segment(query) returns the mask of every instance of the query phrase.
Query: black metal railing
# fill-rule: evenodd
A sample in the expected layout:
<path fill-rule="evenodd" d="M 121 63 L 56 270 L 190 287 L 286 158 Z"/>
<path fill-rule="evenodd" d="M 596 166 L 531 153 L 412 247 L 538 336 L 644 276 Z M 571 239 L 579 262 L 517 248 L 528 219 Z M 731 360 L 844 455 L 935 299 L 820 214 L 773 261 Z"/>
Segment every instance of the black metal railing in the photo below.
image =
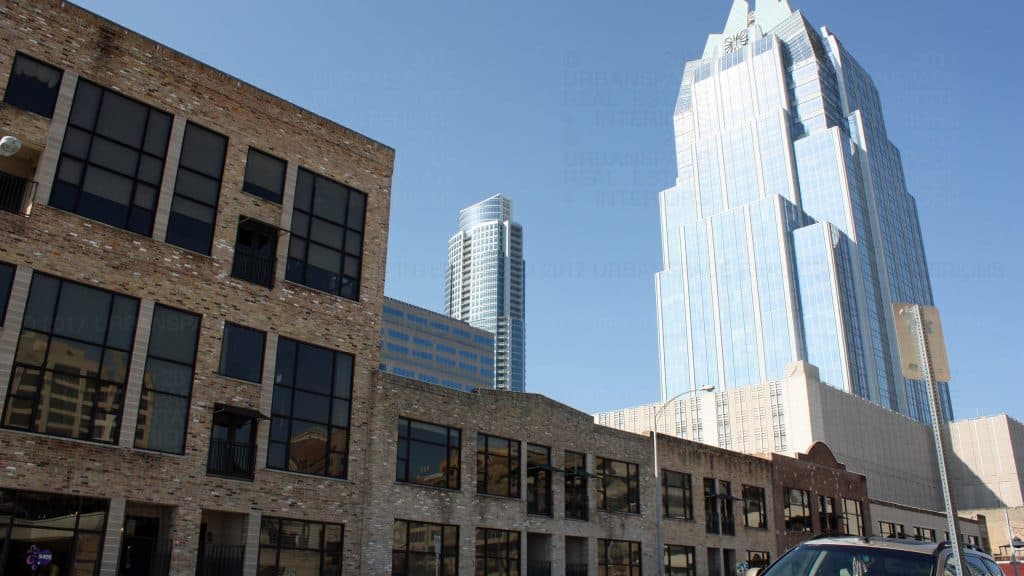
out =
<path fill-rule="evenodd" d="M 18 214 L 21 214 L 25 205 L 26 194 L 33 192 L 35 186 L 35 182 L 0 171 L 0 210 Z"/>
<path fill-rule="evenodd" d="M 587 564 L 566 564 L 566 576 L 587 576 L 588 572 L 588 568 Z"/>
<path fill-rule="evenodd" d="M 528 563 L 527 576 L 551 576 L 551 562 L 547 561 L 532 561 Z"/>
<path fill-rule="evenodd" d="M 203 554 L 199 559 L 197 576 L 243 576 L 244 545 L 217 545 L 205 544 Z"/>
<path fill-rule="evenodd" d="M 248 248 L 236 246 L 231 276 L 270 288 L 273 283 L 274 258 L 263 256 Z"/>
<path fill-rule="evenodd" d="M 223 476 L 245 479 L 251 479 L 253 475 L 253 445 L 245 443 L 233 443 L 222 440 L 211 439 L 208 460 L 208 473 Z"/>
<path fill-rule="evenodd" d="M 118 569 L 118 576 L 169 576 L 172 551 L 171 543 L 161 543 L 151 542 L 147 544 L 137 541 L 130 544 L 126 538 L 122 543 L 122 554 Z"/>

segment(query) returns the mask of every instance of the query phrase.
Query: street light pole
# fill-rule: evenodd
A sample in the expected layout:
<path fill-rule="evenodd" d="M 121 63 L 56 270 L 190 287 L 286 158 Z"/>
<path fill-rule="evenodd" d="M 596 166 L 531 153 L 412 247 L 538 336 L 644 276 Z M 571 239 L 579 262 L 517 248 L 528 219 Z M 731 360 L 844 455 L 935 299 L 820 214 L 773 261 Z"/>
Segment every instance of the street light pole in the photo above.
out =
<path fill-rule="evenodd" d="M 653 466 L 655 485 L 655 507 L 657 534 L 657 545 L 656 558 L 658 558 L 658 576 L 664 576 L 664 562 L 663 558 L 664 552 L 663 529 L 661 503 L 660 468 L 658 461 L 657 430 L 659 417 L 666 407 L 681 397 L 699 392 L 712 392 L 716 386 L 709 385 L 701 388 L 684 391 L 661 403 L 655 412 L 652 432 L 653 452 Z"/>

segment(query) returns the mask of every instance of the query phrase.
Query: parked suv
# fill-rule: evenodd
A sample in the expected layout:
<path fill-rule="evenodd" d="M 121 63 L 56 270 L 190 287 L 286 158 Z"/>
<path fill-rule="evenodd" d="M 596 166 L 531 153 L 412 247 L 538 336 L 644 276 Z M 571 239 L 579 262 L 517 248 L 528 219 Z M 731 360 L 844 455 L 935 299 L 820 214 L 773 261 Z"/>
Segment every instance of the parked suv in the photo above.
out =
<path fill-rule="evenodd" d="M 828 537 L 807 541 L 791 549 L 767 569 L 760 571 L 760 576 L 959 576 L 949 544 L 867 537 Z M 965 548 L 964 553 L 970 576 L 1004 576 L 1002 572 L 991 556 L 977 550 Z"/>

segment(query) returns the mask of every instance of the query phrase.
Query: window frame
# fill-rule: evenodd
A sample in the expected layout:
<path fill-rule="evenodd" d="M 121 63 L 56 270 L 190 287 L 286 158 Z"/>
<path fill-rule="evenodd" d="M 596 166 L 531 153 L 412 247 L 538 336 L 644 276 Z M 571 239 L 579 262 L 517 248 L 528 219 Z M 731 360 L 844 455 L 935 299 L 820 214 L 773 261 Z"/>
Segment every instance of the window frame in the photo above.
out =
<path fill-rule="evenodd" d="M 164 175 L 167 170 L 167 161 L 174 116 L 167 112 L 85 78 L 79 78 L 73 98 L 71 111 L 65 130 L 51 189 L 49 206 L 76 214 L 82 217 L 137 234 L 152 237 Z M 83 190 L 89 167 L 131 181 L 132 190 L 126 208 L 126 215 L 122 221 L 114 222 L 112 218 L 101 219 L 90 213 L 82 213 L 82 200 L 84 195 L 95 196 Z M 99 124 L 104 109 L 104 102 L 111 95 L 132 102 L 146 109 L 142 138 L 142 143 L 136 146 L 100 133 Z M 98 141 L 131 149 L 137 156 L 133 173 L 131 175 L 93 160 L 93 149 Z M 75 118 L 75 106 L 83 90 L 98 90 L 98 97 L 94 114 L 90 118 L 91 126 L 86 126 L 77 122 Z M 158 155 L 146 149 L 153 117 L 163 117 L 167 128 L 167 139 L 155 142 L 163 147 L 163 155 Z M 67 151 L 70 140 L 67 135 L 73 130 L 83 133 L 88 140 L 84 156 Z M 144 179 L 141 173 L 143 164 L 146 158 L 160 162 L 160 173 L 155 182 Z M 81 165 L 77 184 L 62 178 L 64 165 L 70 161 Z M 141 185 L 153 188 L 152 208 L 146 208 L 137 204 Z M 136 210 L 149 212 L 148 222 L 135 223 L 132 216 Z M 145 224 L 138 229 L 135 224 Z"/>
<path fill-rule="evenodd" d="M 640 514 L 639 465 L 635 463 L 623 461 L 598 456 L 595 465 L 600 480 L 598 484 L 598 509 L 606 512 Z M 607 492 L 609 481 L 609 477 L 626 482 L 626 510 L 608 508 Z M 615 464 L 622 464 L 626 466 L 626 476 L 619 476 L 608 473 L 608 468 Z"/>
<path fill-rule="evenodd" d="M 272 399 L 270 438 L 268 442 L 266 467 L 271 470 L 345 480 L 349 474 L 349 459 L 351 454 L 352 410 L 352 395 L 354 384 L 356 356 L 346 352 L 312 344 L 298 340 L 280 336 L 278 340 L 277 358 Z M 324 460 L 323 473 L 288 469 L 295 421 L 325 428 L 328 432 L 324 442 Z M 300 365 L 298 357 L 302 346 L 332 353 L 330 394 L 326 395 L 300 386 L 298 380 Z M 295 416 L 295 398 L 299 393 L 318 395 L 330 400 L 327 421 L 322 423 Z M 335 396 L 334 390 L 337 386 L 338 364 L 343 357 L 350 359 L 348 378 L 348 396 Z M 280 382 L 283 380 L 281 355 L 283 346 L 294 346 L 289 386 Z M 333 407 L 336 399 L 348 404 L 348 412 L 344 419 L 346 425 L 335 425 Z M 345 430 L 344 453 L 332 449 L 332 435 L 339 430 Z M 278 405 L 273 401 L 278 399 L 278 390 L 288 390 L 288 415 L 278 411 Z M 271 452 L 276 445 L 282 445 L 284 450 L 282 454 L 283 466 L 277 465 L 271 462 Z M 283 420 L 288 426 L 285 440 L 274 440 L 276 424 Z M 340 464 L 343 470 L 340 474 L 330 474 L 331 458 L 335 454 L 341 455 Z"/>
<path fill-rule="evenodd" d="M 277 204 L 282 204 L 283 201 L 284 191 L 287 181 L 287 169 L 288 163 L 286 160 L 270 154 L 252 146 L 248 146 L 247 151 L 245 169 L 243 176 L 243 180 L 242 191 L 246 193 Z M 281 180 L 279 184 L 279 190 L 275 195 L 273 190 L 266 189 L 256 184 L 250 182 L 249 177 L 250 156 L 254 153 L 268 159 L 280 162 L 283 166 Z"/>
<path fill-rule="evenodd" d="M 665 544 L 663 554 L 664 556 L 665 576 L 697 576 L 697 566 L 696 549 L 694 546 L 684 545 Z M 672 566 L 672 559 L 675 554 L 684 554 L 687 558 L 687 566 Z"/>
<path fill-rule="evenodd" d="M 783 487 L 783 524 L 786 532 L 804 533 L 805 532 L 813 532 L 812 518 L 811 497 L 810 491 L 797 488 Z M 794 529 L 795 522 L 800 518 L 806 518 L 806 523 L 802 528 Z M 799 502 L 795 504 L 792 500 L 792 495 L 800 495 Z M 795 514 L 794 507 L 799 507 L 801 514 Z"/>
<path fill-rule="evenodd" d="M 264 366 L 266 354 L 267 335 L 266 331 L 261 330 L 233 322 L 229 321 L 224 321 L 224 325 L 222 330 L 221 347 L 221 352 L 218 363 L 218 375 L 256 384 L 262 384 L 264 373 Z M 229 327 L 260 334 L 262 337 L 262 344 L 259 351 L 259 360 L 257 364 L 259 370 L 259 374 L 255 380 L 247 378 L 237 374 L 232 374 L 226 369 L 225 362 L 228 352 L 228 333 Z"/>
<path fill-rule="evenodd" d="M 553 517 L 553 489 L 550 447 L 536 444 L 527 443 L 527 480 L 526 484 L 527 498 L 527 514 L 531 515 Z M 543 457 L 543 461 L 530 461 L 534 456 Z"/>
<path fill-rule="evenodd" d="M 340 539 L 337 544 L 337 570 L 334 576 L 342 576 L 344 560 L 345 525 L 340 523 L 323 522 L 272 516 L 263 516 L 260 520 L 260 530 L 257 548 L 257 571 L 263 566 L 264 550 L 273 550 L 275 571 L 280 571 L 281 550 L 293 550 L 309 552 L 315 550 L 319 552 L 319 565 L 316 573 L 322 576 L 325 575 L 325 559 L 329 551 L 327 547 L 327 537 L 328 527 L 336 527 L 340 529 Z M 301 548 L 294 546 L 284 546 L 281 537 L 283 522 L 299 523 L 319 526 L 319 539 L 318 548 Z M 276 544 L 264 544 L 268 522 L 277 522 L 277 531 Z M 267 540 L 271 540 L 268 536 Z"/>
<path fill-rule="evenodd" d="M 742 485 L 742 496 L 744 503 L 744 523 L 745 527 L 768 530 L 768 517 L 767 508 L 766 491 L 763 487 L 748 485 Z M 757 520 L 756 524 L 751 522 L 751 513 Z M 754 510 L 750 509 L 753 504 Z"/>
<path fill-rule="evenodd" d="M 53 118 L 61 87 L 63 83 L 65 70 L 20 51 L 16 51 L 12 62 L 7 84 L 4 90 L 4 103 L 30 113 L 46 118 Z M 48 107 L 30 107 L 33 103 L 17 100 L 25 96 L 15 89 L 15 101 L 11 101 L 11 83 L 16 80 L 15 70 L 21 57 L 36 64 L 56 71 L 58 75 L 57 84 L 53 92 L 52 102 L 48 102 Z"/>
<path fill-rule="evenodd" d="M 10 298 L 13 290 L 13 285 L 17 272 L 18 266 L 7 262 L 0 261 L 0 270 L 4 274 L 9 272 L 10 278 L 7 282 L 0 281 L 0 293 L 3 297 L 0 300 L 0 327 L 5 326 L 5 320 L 9 305 Z"/>
<path fill-rule="evenodd" d="M 249 217 L 242 216 L 236 228 L 235 241 L 233 247 L 231 277 L 242 281 L 269 289 L 273 288 L 276 275 L 277 263 L 277 256 L 279 229 L 273 226 Z M 255 274 L 247 276 L 242 272 L 240 262 L 240 255 L 259 263 L 260 260 L 266 260 L 269 265 L 269 272 L 265 283 Z M 270 249 L 268 256 L 261 255 L 259 248 L 241 243 L 240 234 L 244 231 L 254 238 L 258 235 L 265 235 L 269 240 Z"/>
<path fill-rule="evenodd" d="M 175 185 L 173 190 L 165 235 L 165 242 L 185 250 L 208 256 L 212 256 L 212 247 L 216 238 L 219 202 L 223 185 L 223 181 L 230 141 L 227 136 L 190 120 L 185 125 L 176 173 Z M 219 175 L 215 177 L 185 163 L 182 159 L 186 148 L 189 144 L 190 128 L 223 139 L 224 151 L 220 159 L 220 166 Z M 195 204 L 200 205 L 213 211 L 213 217 L 209 225 L 209 242 L 203 247 L 196 245 L 186 245 L 188 240 L 192 240 L 186 233 L 178 237 L 179 233 L 175 231 L 176 215 L 183 213 L 175 210 L 179 203 L 179 199 Z M 184 188 L 182 176 L 183 172 L 202 179 L 216 182 L 216 196 L 211 204 L 206 200 L 192 194 Z"/>
<path fill-rule="evenodd" d="M 460 491 L 461 487 L 462 429 L 404 417 L 399 417 L 396 453 L 396 482 Z M 445 429 L 446 443 L 444 447 L 448 458 L 444 473 L 447 485 L 443 486 L 413 480 L 411 475 L 410 469 L 414 444 L 429 444 L 435 446 L 441 445 L 412 437 L 413 422 Z M 455 452 L 456 464 L 453 474 L 450 462 L 453 449 Z M 402 448 L 405 439 L 405 451 L 404 458 Z M 453 432 L 456 436 L 453 440 Z M 405 478 L 402 478 L 403 470 Z"/>
<path fill-rule="evenodd" d="M 865 535 L 865 529 L 863 515 L 863 504 L 860 500 L 845 498 L 842 499 L 843 511 L 843 531 L 847 534 L 861 536 Z M 856 531 L 850 531 L 850 522 L 851 518 L 856 518 Z"/>
<path fill-rule="evenodd" d="M 140 391 L 140 402 L 147 392 L 151 392 L 155 396 L 172 396 L 186 401 L 182 431 L 181 448 L 177 451 L 162 450 L 148 446 L 139 446 L 139 436 L 141 429 L 140 425 L 137 419 L 135 434 L 133 441 L 133 448 L 140 450 L 179 455 L 184 454 L 188 440 L 188 426 L 190 421 L 191 403 L 195 387 L 195 372 L 198 359 L 198 351 L 199 339 L 202 332 L 202 315 L 188 311 L 156 303 L 154 307 L 151 325 L 159 309 L 167 310 L 173 313 L 194 317 L 196 321 L 195 345 L 192 352 L 192 361 L 189 373 L 189 392 L 187 396 L 180 394 L 158 390 L 147 385 L 147 378 L 144 377 Z M 146 361 L 144 373 L 148 375 L 150 359 L 154 359 L 160 362 L 182 366 L 187 365 L 176 359 L 167 358 L 152 354 L 152 348 L 154 332 L 151 328 L 146 351 Z"/>
<path fill-rule="evenodd" d="M 285 275 L 287 280 L 311 289 L 331 294 L 353 301 L 359 302 L 362 286 L 367 214 L 369 210 L 369 195 L 341 182 L 316 173 L 300 166 L 297 173 L 295 199 L 292 210 L 292 220 L 289 229 L 290 235 Z M 337 254 L 341 261 L 337 287 L 326 289 L 312 285 L 309 272 L 310 250 L 311 245 L 316 245 L 318 249 Z M 318 183 L 322 180 L 340 187 L 346 191 L 345 210 L 340 221 L 316 213 Z M 321 221 L 327 225 L 341 228 L 340 248 L 336 248 L 317 240 L 313 240 L 313 226 L 316 221 Z M 362 213 L 357 221 L 358 229 L 349 225 L 351 219 L 349 213 L 353 196 L 362 196 Z M 300 186 L 304 186 L 303 178 L 310 178 L 310 188 L 309 209 L 304 208 L 299 205 Z M 357 261 L 357 276 L 350 276 L 345 273 L 345 263 L 350 257 Z M 306 217 L 306 229 L 304 233 L 296 229 L 297 213 Z M 359 246 L 357 251 L 349 250 L 349 233 L 357 234 Z M 293 256 L 294 246 L 298 246 L 297 242 L 305 243 L 305 248 L 301 250 L 301 258 Z M 353 290 L 348 293 L 344 290 L 347 277 L 352 281 Z"/>
<path fill-rule="evenodd" d="M 519 576 L 522 551 L 521 535 L 519 531 L 498 529 L 477 526 L 476 531 L 475 561 L 476 573 L 488 576 Z M 508 570 L 488 571 L 489 562 L 492 558 L 506 563 Z M 502 541 L 497 543 L 492 543 L 490 536 L 495 533 L 500 534 Z M 491 552 L 501 550 L 504 554 L 496 555 Z"/>
<path fill-rule="evenodd" d="M 587 454 L 579 452 L 565 450 L 563 455 L 564 469 L 564 511 L 566 519 L 582 521 L 589 521 L 589 474 L 586 469 Z M 578 462 L 583 466 L 569 466 Z"/>
<path fill-rule="evenodd" d="M 597 547 L 598 557 L 598 570 L 599 574 L 603 574 L 609 571 L 610 568 L 625 568 L 627 572 L 623 572 L 615 571 L 616 574 L 628 574 L 628 576 L 641 576 L 642 572 L 642 553 L 641 542 L 637 541 L 599 538 Z M 615 564 L 611 563 L 610 550 L 613 546 L 621 546 L 624 545 L 628 547 L 628 564 Z"/>
<path fill-rule="evenodd" d="M 662 505 L 664 517 L 685 520 L 694 520 L 694 510 L 692 480 L 692 474 L 662 468 Z M 674 513 L 673 508 L 670 504 L 670 496 L 675 491 L 679 492 L 678 496 L 683 502 L 681 513 Z M 672 481 L 678 479 L 677 483 Z"/>
<path fill-rule="evenodd" d="M 113 445 L 117 445 L 122 430 L 130 369 L 132 362 L 141 303 L 137 298 L 60 277 L 38 272 L 33 272 L 24 317 L 19 332 L 10 374 L 0 427 L 11 430 L 35 433 L 51 437 Z M 110 435 L 110 441 L 94 437 L 95 428 L 85 437 L 58 434 L 37 429 L 36 422 L 45 384 L 45 374 L 57 374 L 72 378 L 87 378 L 87 384 L 98 394 L 105 386 L 114 386 L 119 410 L 115 412 L 104 411 L 109 415 L 116 414 L 117 422 Z M 110 299 L 106 313 L 106 327 L 101 344 L 57 332 L 56 327 L 65 287 L 69 284 L 106 294 Z M 55 339 L 93 348 L 99 348 L 101 359 L 95 377 L 47 367 L 50 361 L 50 352 Z M 35 290 L 43 285 L 36 282 L 57 282 L 46 330 L 27 326 Z M 110 343 L 114 314 L 119 299 L 133 306 L 132 315 L 134 319 L 127 347 L 123 348 Z M 23 360 L 19 360 L 22 344 L 26 331 L 45 337 L 46 344 L 42 359 L 38 365 L 30 364 Z M 125 355 L 125 374 L 122 383 L 106 379 L 102 376 L 108 354 L 120 353 Z M 28 427 L 12 426 L 10 422 L 15 398 L 32 401 L 32 409 Z M 39 380 L 35 390 L 31 395 L 17 393 L 15 383 L 19 370 L 39 372 Z M 97 406 L 98 402 L 93 402 L 90 411 L 91 426 L 95 427 Z M 58 383 L 50 382 L 50 388 L 53 395 L 53 385 Z"/>
<path fill-rule="evenodd" d="M 521 499 L 522 495 L 521 444 L 519 440 L 478 432 L 477 437 L 477 494 L 515 499 Z M 503 459 L 507 464 L 507 493 L 496 491 L 491 485 L 491 466 L 501 464 Z M 508 453 L 504 456 L 499 453 L 492 453 L 490 446 L 492 439 L 508 442 Z"/>
<path fill-rule="evenodd" d="M 225 405 L 216 404 L 211 420 L 210 437 L 206 471 L 207 475 L 237 479 L 253 480 L 254 476 L 257 450 L 257 430 L 260 420 L 258 413 L 252 415 L 251 410 L 243 409 Z M 245 444 L 248 448 L 250 453 L 248 469 L 239 474 L 229 471 L 213 469 L 212 456 L 213 452 L 212 447 L 214 442 L 225 442 L 229 448 L 243 444 L 237 440 L 237 433 L 238 427 L 225 424 L 218 424 L 218 415 L 222 418 L 229 418 L 236 421 L 249 420 L 250 426 L 249 436 Z M 214 430 L 218 425 L 229 429 L 229 438 L 225 441 L 216 440 Z"/>
<path fill-rule="evenodd" d="M 837 510 L 837 500 L 835 497 L 818 494 L 817 503 L 817 508 L 819 523 L 819 527 L 818 532 L 822 534 L 830 534 L 834 535 L 840 533 L 840 521 L 839 514 Z"/>
<path fill-rule="evenodd" d="M 402 554 L 406 558 L 404 563 L 407 569 L 410 565 L 410 558 L 413 554 L 434 556 L 433 552 L 421 552 L 412 550 L 409 545 L 410 541 L 409 535 L 413 529 L 421 526 L 425 527 L 432 526 L 441 528 L 442 536 L 442 542 L 440 558 L 439 576 L 458 576 L 458 571 L 460 547 L 460 527 L 456 525 L 425 522 L 396 518 L 393 527 L 393 534 L 397 531 L 400 525 L 404 525 L 404 539 L 405 545 L 404 549 L 398 549 L 394 540 L 392 542 L 392 576 L 407 576 L 407 572 L 400 572 L 396 566 L 394 560 L 397 555 Z M 446 546 L 444 542 L 453 531 L 455 546 Z M 449 559 L 453 561 L 455 568 L 454 572 L 450 573 L 446 570 L 446 564 Z"/>

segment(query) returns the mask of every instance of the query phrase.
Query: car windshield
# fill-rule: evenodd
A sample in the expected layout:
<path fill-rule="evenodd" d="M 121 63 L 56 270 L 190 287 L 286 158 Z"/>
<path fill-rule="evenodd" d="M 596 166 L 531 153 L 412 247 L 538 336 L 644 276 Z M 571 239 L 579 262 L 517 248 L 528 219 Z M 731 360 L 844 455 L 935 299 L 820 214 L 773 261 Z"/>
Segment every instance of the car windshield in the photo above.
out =
<path fill-rule="evenodd" d="M 928 554 L 874 547 L 814 545 L 816 546 L 802 546 L 788 553 L 766 571 L 762 576 L 929 576 L 933 575 L 934 557 Z"/>

